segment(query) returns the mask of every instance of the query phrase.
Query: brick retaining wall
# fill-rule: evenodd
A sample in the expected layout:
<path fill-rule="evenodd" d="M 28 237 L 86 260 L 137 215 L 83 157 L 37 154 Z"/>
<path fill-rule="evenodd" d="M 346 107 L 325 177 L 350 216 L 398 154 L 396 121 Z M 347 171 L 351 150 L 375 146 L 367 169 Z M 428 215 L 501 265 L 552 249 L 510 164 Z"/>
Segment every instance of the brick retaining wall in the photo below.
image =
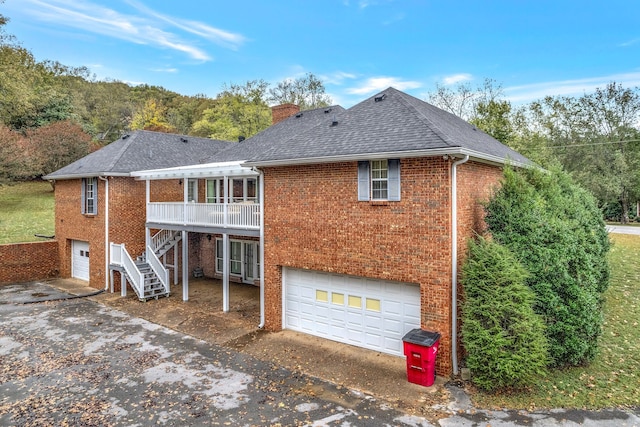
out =
<path fill-rule="evenodd" d="M 7 283 L 24 282 L 49 278 L 58 276 L 59 272 L 59 262 L 58 245 L 57 241 L 45 241 L 41 242 L 37 242 L 13 244 L 6 244 L 0 245 L 0 283 Z"/>

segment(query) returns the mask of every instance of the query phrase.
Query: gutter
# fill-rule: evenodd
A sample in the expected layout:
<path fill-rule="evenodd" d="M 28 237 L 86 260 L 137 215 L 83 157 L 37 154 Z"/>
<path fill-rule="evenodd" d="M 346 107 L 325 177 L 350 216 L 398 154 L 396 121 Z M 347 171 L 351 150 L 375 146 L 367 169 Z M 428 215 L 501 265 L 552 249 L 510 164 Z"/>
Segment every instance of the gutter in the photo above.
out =
<path fill-rule="evenodd" d="M 452 338 L 452 366 L 454 375 L 458 375 L 457 344 L 457 277 L 458 273 L 457 262 L 457 240 L 458 236 L 457 223 L 457 166 L 465 163 L 470 159 L 468 154 L 464 158 L 452 163 L 451 172 L 451 186 L 452 190 L 451 213 L 452 220 L 451 243 L 451 284 L 452 300 L 451 304 L 452 310 L 452 321 L 451 326 L 452 330 L 451 334 Z"/>
<path fill-rule="evenodd" d="M 313 164 L 343 162 L 351 161 L 396 158 L 429 157 L 444 156 L 468 156 L 479 162 L 497 165 L 502 165 L 509 164 L 516 167 L 530 167 L 535 166 L 535 164 L 515 160 L 505 157 L 496 156 L 461 147 L 444 148 L 383 152 L 368 153 L 315 157 L 266 160 L 258 160 L 241 162 L 241 166 L 250 167 L 264 167 L 283 166 L 305 164 Z"/>
<path fill-rule="evenodd" d="M 105 182 L 105 274 L 105 286 L 104 291 L 107 291 L 109 287 L 109 223 L 109 182 L 107 177 L 98 176 L 99 179 Z"/>

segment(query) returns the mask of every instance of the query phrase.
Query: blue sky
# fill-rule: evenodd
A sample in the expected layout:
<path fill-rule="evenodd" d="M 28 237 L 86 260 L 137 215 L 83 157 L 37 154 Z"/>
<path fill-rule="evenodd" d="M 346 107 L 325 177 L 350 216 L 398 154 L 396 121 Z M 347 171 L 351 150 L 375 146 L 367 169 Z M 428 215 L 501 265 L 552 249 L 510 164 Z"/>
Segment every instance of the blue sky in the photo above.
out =
<path fill-rule="evenodd" d="M 242 83 L 259 78 L 274 84 L 286 78 L 295 78 L 310 72 L 321 78 L 333 101 L 347 107 L 391 85 L 424 100 L 437 84 L 452 85 L 465 81 L 475 87 L 488 77 L 503 85 L 505 97 L 518 105 L 549 95 L 580 95 L 615 80 L 627 87 L 640 86 L 640 0 L 529 1 L 353 0 L 294 1 L 222 0 L 6 0 L 0 7 L 0 13 L 11 19 L 6 29 L 40 60 L 51 59 L 72 66 L 88 66 L 100 79 L 109 78 L 134 84 L 147 83 L 187 95 L 204 94 L 213 98 L 225 83 Z"/>

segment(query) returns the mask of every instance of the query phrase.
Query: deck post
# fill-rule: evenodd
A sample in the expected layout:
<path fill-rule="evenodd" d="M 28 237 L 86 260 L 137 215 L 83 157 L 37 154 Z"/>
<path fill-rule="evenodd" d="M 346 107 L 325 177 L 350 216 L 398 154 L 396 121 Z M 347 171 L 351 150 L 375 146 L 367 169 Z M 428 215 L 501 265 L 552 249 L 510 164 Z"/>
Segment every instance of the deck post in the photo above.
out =
<path fill-rule="evenodd" d="M 183 301 L 188 301 L 189 297 L 188 286 L 189 286 L 188 279 L 189 281 L 188 254 L 188 232 L 184 230 L 182 232 L 182 277 Z"/>
<path fill-rule="evenodd" d="M 226 232 L 223 235 L 223 312 L 229 312 L 229 284 L 230 274 L 229 270 L 230 266 L 229 253 L 229 236 Z"/>

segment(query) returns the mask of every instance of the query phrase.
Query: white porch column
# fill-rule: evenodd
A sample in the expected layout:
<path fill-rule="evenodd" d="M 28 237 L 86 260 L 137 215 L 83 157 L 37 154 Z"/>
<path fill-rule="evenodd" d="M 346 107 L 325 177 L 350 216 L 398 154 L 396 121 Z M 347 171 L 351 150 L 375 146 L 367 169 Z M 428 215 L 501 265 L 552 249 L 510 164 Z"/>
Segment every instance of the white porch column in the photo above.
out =
<path fill-rule="evenodd" d="M 178 272 L 178 250 L 177 245 L 176 245 L 173 250 L 174 258 L 173 263 L 174 281 L 174 285 L 177 285 L 179 279 Z"/>
<path fill-rule="evenodd" d="M 189 297 L 188 286 L 189 275 L 189 271 L 188 264 L 189 266 L 188 257 L 188 232 L 183 230 L 182 233 L 182 277 L 183 301 L 188 301 Z"/>
<path fill-rule="evenodd" d="M 229 269 L 230 265 L 229 246 L 229 237 L 227 233 L 224 233 L 223 236 L 223 312 L 229 312 L 229 282 L 230 274 Z"/>
<path fill-rule="evenodd" d="M 223 179 L 223 226 L 226 228 L 228 224 L 228 214 L 229 192 L 229 181 L 228 176 L 224 176 Z"/>
<path fill-rule="evenodd" d="M 146 180 L 145 183 L 146 189 L 145 194 L 146 192 L 145 205 L 145 213 L 146 211 L 145 223 L 148 219 L 149 214 L 150 194 L 150 180 Z M 145 227 L 145 252 L 151 243 L 151 239 L 150 230 L 148 227 Z"/>

